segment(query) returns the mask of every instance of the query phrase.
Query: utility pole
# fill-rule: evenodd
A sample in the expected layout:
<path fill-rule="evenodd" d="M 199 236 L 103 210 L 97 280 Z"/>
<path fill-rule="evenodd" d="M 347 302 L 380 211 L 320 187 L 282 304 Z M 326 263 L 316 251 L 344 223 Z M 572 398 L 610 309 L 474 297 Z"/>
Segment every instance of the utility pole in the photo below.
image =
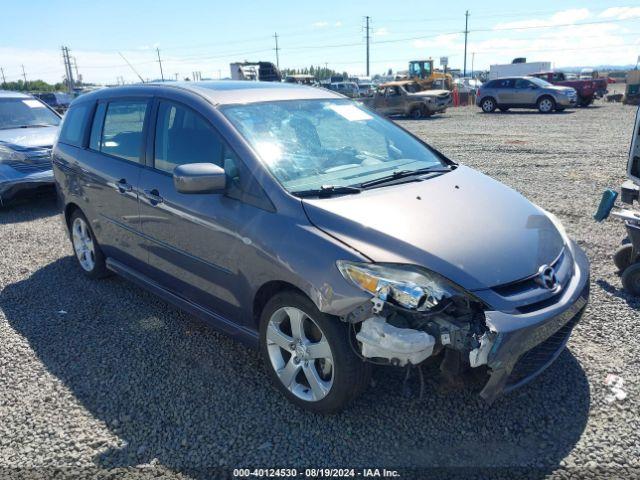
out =
<path fill-rule="evenodd" d="M 367 78 L 370 74 L 370 25 L 369 27 L 370 17 L 368 16 L 365 17 L 366 23 L 366 74 Z"/>
<path fill-rule="evenodd" d="M 6 82 L 4 71 L 2 67 L 0 67 L 0 71 L 2 78 L 2 85 L 4 89 Z"/>
<path fill-rule="evenodd" d="M 22 67 L 23 76 L 24 80 L 25 90 L 27 89 L 27 80 L 24 65 L 21 65 Z"/>
<path fill-rule="evenodd" d="M 465 29 L 464 33 L 465 37 L 464 46 L 464 60 L 463 77 L 466 77 L 467 52 L 467 39 L 469 31 L 468 30 L 468 24 L 469 12 L 468 9 L 465 13 Z"/>
<path fill-rule="evenodd" d="M 159 67 L 160 67 L 161 77 L 161 78 L 164 83 L 164 77 L 163 72 L 162 65 L 159 48 L 156 48 L 157 52 Z"/>
<path fill-rule="evenodd" d="M 72 57 L 73 61 L 74 71 L 75 71 L 76 79 L 78 79 L 78 82 L 80 76 L 78 70 L 76 56 Z"/>
<path fill-rule="evenodd" d="M 276 65 L 279 71 L 280 68 L 279 63 L 279 50 L 278 39 L 278 35 L 276 32 L 274 35 L 275 43 L 276 61 Z"/>
<path fill-rule="evenodd" d="M 68 92 L 72 93 L 74 85 L 73 73 L 69 53 L 69 49 L 65 46 L 61 46 L 62 52 L 63 60 L 65 68 L 65 74 L 67 81 Z"/>

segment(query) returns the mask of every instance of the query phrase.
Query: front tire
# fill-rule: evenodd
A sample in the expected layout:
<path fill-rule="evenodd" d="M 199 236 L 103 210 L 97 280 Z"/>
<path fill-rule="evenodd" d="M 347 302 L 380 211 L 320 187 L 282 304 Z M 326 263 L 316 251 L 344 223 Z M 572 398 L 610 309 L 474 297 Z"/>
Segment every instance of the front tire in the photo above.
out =
<path fill-rule="evenodd" d="M 334 413 L 340 411 L 366 388 L 370 374 L 370 365 L 361 360 L 352 349 L 348 333 L 349 326 L 335 317 L 323 313 L 305 296 L 296 292 L 289 291 L 277 294 L 269 301 L 263 310 L 260 320 L 260 348 L 270 379 L 289 401 L 308 410 L 318 413 Z"/>
<path fill-rule="evenodd" d="M 631 295 L 640 297 L 640 263 L 635 263 L 627 268 L 622 275 L 622 283 L 625 290 Z"/>
<path fill-rule="evenodd" d="M 483 112 L 488 113 L 492 113 L 496 110 L 497 106 L 496 101 L 491 97 L 487 97 L 481 100 L 481 108 Z"/>
<path fill-rule="evenodd" d="M 555 110 L 556 106 L 554 99 L 548 96 L 542 96 L 537 102 L 537 108 L 539 112 L 545 114 L 550 113 Z"/>
<path fill-rule="evenodd" d="M 106 267 L 105 257 L 85 216 L 80 210 L 75 210 L 71 216 L 69 223 L 69 227 L 72 244 L 76 259 L 83 273 L 90 278 L 96 279 L 108 276 L 108 271 Z"/>

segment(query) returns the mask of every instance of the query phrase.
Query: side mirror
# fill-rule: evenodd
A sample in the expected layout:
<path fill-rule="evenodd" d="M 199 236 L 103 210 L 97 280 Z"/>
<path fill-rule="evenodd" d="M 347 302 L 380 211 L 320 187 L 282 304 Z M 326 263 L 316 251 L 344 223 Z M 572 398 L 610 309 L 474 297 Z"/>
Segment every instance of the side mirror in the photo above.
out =
<path fill-rule="evenodd" d="M 192 163 L 178 166 L 174 169 L 173 178 L 174 186 L 178 192 L 185 194 L 219 194 L 225 192 L 226 182 L 226 178 L 225 171 L 220 167 L 211 163 Z"/>
<path fill-rule="evenodd" d="M 537 85 L 533 84 L 528 87 L 531 89 L 537 89 L 538 87 Z"/>

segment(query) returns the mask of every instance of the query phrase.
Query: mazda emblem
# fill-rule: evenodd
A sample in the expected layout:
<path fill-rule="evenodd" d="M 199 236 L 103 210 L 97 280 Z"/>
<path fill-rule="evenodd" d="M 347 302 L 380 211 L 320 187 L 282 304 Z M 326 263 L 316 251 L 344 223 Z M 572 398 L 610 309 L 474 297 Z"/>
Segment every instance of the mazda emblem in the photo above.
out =
<path fill-rule="evenodd" d="M 553 267 L 547 265 L 543 265 L 538 269 L 538 274 L 535 279 L 536 283 L 545 288 L 551 290 L 555 289 L 558 285 L 556 273 Z"/>

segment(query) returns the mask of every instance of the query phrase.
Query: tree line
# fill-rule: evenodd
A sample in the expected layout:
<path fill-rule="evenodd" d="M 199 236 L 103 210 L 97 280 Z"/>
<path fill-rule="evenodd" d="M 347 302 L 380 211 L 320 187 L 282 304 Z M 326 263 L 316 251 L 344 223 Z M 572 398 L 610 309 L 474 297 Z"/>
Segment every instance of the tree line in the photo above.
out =
<path fill-rule="evenodd" d="M 40 92 L 52 92 L 66 90 L 66 85 L 62 83 L 50 84 L 42 80 L 36 80 L 25 82 L 22 79 L 17 81 L 7 82 L 2 82 L 1 89 L 8 90 L 26 92 L 31 92 L 35 91 Z"/>

